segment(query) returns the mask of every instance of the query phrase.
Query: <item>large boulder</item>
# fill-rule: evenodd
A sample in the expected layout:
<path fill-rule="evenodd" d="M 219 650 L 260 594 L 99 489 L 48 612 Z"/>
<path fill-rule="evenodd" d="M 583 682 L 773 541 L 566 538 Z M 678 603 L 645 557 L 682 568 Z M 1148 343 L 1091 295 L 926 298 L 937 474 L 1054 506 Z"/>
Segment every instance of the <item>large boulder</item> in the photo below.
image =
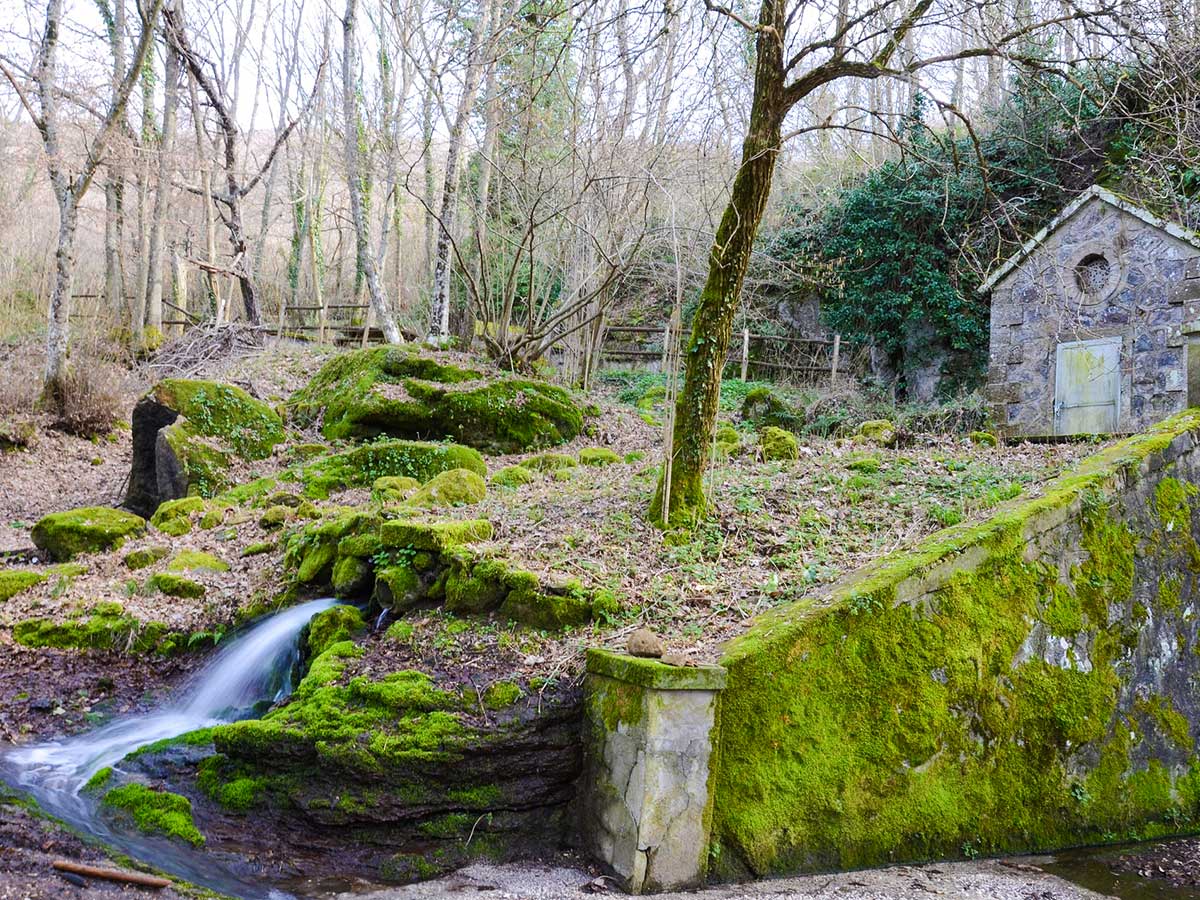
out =
<path fill-rule="evenodd" d="M 491 453 L 512 453 L 560 443 L 573 438 L 582 429 L 582 415 L 565 390 L 538 380 L 485 373 L 420 356 L 413 350 L 400 346 L 344 353 L 328 362 L 288 403 L 289 417 L 301 428 L 319 423 L 326 438 L 373 438 L 379 436 L 431 440 L 450 439 Z"/>
<path fill-rule="evenodd" d="M 129 486 L 123 506 L 149 517 L 163 501 L 190 495 L 212 496 L 229 486 L 225 473 L 235 457 L 250 460 L 265 458 L 285 436 L 282 420 L 272 408 L 237 386 L 202 380 L 166 379 L 150 390 L 139 402 L 133 412 L 133 456 Z"/>
<path fill-rule="evenodd" d="M 129 538 L 140 536 L 146 530 L 146 521 L 140 516 L 121 510 L 105 507 L 86 507 L 47 515 L 34 526 L 31 535 L 35 545 L 46 552 L 56 561 L 67 561 L 79 554 L 108 550 L 118 548 Z"/>

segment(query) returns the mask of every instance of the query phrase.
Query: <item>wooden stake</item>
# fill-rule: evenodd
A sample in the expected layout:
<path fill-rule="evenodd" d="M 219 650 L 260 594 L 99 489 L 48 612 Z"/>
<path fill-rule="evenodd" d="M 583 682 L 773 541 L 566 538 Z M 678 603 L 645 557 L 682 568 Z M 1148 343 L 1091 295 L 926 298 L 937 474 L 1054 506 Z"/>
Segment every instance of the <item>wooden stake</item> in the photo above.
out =
<path fill-rule="evenodd" d="M 748 328 L 743 328 L 742 339 L 741 379 L 744 383 L 747 379 L 749 358 L 749 346 L 750 334 Z"/>
<path fill-rule="evenodd" d="M 835 334 L 832 352 L 831 373 L 831 384 L 836 380 L 838 367 L 840 346 L 840 334 Z"/>
<path fill-rule="evenodd" d="M 138 873 L 133 873 L 110 869 L 100 868 L 64 860 L 56 860 L 51 864 L 56 870 L 109 881 L 159 889 L 171 886 L 173 882 L 164 878 Z"/>

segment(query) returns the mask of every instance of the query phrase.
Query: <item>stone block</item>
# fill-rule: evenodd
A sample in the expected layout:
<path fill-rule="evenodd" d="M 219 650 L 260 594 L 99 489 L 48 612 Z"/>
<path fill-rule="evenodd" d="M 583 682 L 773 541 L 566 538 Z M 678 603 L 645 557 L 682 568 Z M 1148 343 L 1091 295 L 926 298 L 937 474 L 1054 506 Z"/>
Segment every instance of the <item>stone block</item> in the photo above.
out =
<path fill-rule="evenodd" d="M 595 649 L 588 651 L 585 689 L 585 773 L 581 788 L 584 813 L 582 835 L 586 848 L 615 872 L 628 892 L 635 894 L 684 889 L 701 885 L 706 875 L 712 811 L 712 788 L 709 765 L 715 741 L 718 698 L 726 683 L 723 667 L 682 667 Z"/>

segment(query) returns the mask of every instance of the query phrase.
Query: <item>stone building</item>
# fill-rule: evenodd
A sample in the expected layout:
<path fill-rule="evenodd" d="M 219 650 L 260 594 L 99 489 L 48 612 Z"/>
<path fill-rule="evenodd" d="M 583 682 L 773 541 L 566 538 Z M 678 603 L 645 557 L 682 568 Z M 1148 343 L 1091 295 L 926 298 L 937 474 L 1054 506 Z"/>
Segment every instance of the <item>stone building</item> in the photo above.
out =
<path fill-rule="evenodd" d="M 992 296 L 987 394 L 998 429 L 1008 436 L 1050 436 L 1089 433 L 1125 433 L 1137 431 L 1188 406 L 1200 405 L 1200 235 L 1166 221 L 1104 188 L 1093 186 L 1074 200 L 984 281 L 979 293 Z"/>

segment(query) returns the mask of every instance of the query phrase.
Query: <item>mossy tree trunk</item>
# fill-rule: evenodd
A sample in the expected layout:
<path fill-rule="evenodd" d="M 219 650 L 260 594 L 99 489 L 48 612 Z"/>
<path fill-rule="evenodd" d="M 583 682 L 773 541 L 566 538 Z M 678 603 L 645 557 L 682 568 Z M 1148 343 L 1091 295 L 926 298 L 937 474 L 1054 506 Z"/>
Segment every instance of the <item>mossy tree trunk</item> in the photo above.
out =
<path fill-rule="evenodd" d="M 691 337 L 687 347 L 684 383 L 676 401 L 670 485 L 665 483 L 666 466 L 650 510 L 652 520 L 664 526 L 691 525 L 704 513 L 705 499 L 702 484 L 717 416 L 721 377 L 731 337 L 732 327 L 753 244 L 770 192 L 776 160 L 780 148 L 782 122 L 790 105 L 786 96 L 783 45 L 786 26 L 786 3 L 782 0 L 762 0 L 756 44 L 755 87 L 747 135 L 744 140 L 741 163 L 733 182 L 731 194 L 710 250 L 708 274 L 692 324 Z"/>

